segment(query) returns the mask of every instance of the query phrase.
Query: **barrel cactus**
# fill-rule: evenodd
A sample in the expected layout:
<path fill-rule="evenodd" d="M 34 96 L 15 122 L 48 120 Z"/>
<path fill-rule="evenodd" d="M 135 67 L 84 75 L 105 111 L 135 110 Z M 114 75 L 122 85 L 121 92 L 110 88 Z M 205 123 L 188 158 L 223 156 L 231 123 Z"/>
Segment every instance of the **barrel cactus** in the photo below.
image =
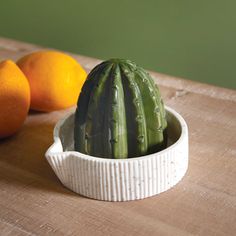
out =
<path fill-rule="evenodd" d="M 167 141 L 166 132 L 167 126 L 166 115 L 162 99 L 158 88 L 151 77 L 145 70 L 129 60 L 117 59 L 111 59 L 98 65 L 90 72 L 79 97 L 75 117 L 75 126 L 74 130 L 75 150 L 88 155 L 106 158 L 128 158 L 141 156 L 153 153 L 162 150 L 166 145 Z"/>

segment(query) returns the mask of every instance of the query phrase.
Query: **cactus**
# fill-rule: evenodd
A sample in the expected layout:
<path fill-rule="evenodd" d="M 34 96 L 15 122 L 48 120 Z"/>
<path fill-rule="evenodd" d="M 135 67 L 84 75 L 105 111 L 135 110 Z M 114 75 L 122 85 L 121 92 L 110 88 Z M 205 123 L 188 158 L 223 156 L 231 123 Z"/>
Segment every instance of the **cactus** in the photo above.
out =
<path fill-rule="evenodd" d="M 79 97 L 75 117 L 75 127 L 74 132 L 75 146 L 75 150 L 88 155 L 106 158 L 128 158 L 141 156 L 153 153 L 161 150 L 166 147 L 167 140 L 166 133 L 167 124 L 165 111 L 162 99 L 158 88 L 151 77 L 146 71 L 129 60 L 117 59 L 111 59 L 98 65 L 90 72 Z"/>

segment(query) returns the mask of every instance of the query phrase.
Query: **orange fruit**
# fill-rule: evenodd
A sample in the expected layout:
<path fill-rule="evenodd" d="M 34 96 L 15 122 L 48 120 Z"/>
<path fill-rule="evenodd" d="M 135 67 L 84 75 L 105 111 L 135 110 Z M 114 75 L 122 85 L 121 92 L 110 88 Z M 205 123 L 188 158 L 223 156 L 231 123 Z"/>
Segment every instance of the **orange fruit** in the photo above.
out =
<path fill-rule="evenodd" d="M 18 61 L 17 63 L 20 68 L 23 72 L 27 78 L 29 82 L 31 91 L 31 103 L 30 107 L 35 110 L 48 112 L 63 109 L 75 105 L 76 103 L 82 87 L 87 75 L 85 71 L 78 62 L 68 55 L 60 52 L 54 51 L 38 51 L 25 56 Z"/>
<path fill-rule="evenodd" d="M 10 60 L 5 60 L 0 63 L 0 138 L 8 137 L 18 131 L 24 122 L 27 116 L 30 104 L 30 91 L 29 84 L 25 76 L 22 72 L 14 62 Z"/>

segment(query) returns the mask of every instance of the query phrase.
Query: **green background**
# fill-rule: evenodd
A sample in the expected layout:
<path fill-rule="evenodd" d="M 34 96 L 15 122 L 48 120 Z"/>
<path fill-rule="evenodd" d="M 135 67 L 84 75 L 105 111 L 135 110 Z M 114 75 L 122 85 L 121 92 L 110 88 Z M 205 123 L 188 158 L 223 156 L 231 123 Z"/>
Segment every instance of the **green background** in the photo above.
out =
<path fill-rule="evenodd" d="M 85 1 L 75 0 L 0 0 L 0 35 L 55 48 L 103 59 L 114 57 L 128 58 L 133 60 L 147 69 L 195 80 L 236 89 L 236 0 L 206 0 L 202 1 L 184 0 L 139 0 L 89 0 Z"/>

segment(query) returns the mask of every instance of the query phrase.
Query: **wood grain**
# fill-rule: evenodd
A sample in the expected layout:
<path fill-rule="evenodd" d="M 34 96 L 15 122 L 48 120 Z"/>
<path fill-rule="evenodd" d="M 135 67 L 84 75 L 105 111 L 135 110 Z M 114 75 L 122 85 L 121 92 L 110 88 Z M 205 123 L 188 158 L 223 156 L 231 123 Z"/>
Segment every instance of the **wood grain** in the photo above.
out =
<path fill-rule="evenodd" d="M 0 235 L 7 235 L 136 235 L 236 235 L 236 112 L 236 91 L 198 83 L 151 72 L 159 85 L 166 104 L 181 113 L 188 123 L 190 135 L 190 162 L 187 174 L 177 186 L 166 192 L 154 197 L 138 201 L 118 203 L 105 202 L 88 199 L 75 194 L 63 187 L 52 171 L 43 155 L 52 142 L 52 131 L 56 122 L 72 109 L 49 113 L 31 112 L 19 133 L 13 137 L 0 141 Z M 40 49 L 40 47 L 31 44 L 0 38 L 0 60 L 10 58 L 15 60 L 27 53 Z M 89 71 L 99 60 L 77 55 L 72 55 Z"/>

